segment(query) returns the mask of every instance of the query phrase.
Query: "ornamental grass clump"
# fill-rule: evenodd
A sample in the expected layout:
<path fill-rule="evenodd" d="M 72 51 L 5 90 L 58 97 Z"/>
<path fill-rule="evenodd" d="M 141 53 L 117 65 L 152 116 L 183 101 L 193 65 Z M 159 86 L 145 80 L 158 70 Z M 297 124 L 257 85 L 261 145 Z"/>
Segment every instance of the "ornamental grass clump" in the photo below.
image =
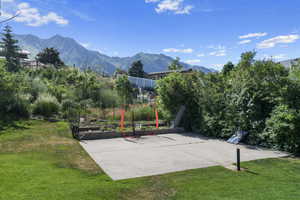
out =
<path fill-rule="evenodd" d="M 33 114 L 36 115 L 42 116 L 47 118 L 52 117 L 58 114 L 59 114 L 60 109 L 60 105 L 55 97 L 47 93 L 45 93 L 40 95 L 36 101 L 33 106 Z"/>

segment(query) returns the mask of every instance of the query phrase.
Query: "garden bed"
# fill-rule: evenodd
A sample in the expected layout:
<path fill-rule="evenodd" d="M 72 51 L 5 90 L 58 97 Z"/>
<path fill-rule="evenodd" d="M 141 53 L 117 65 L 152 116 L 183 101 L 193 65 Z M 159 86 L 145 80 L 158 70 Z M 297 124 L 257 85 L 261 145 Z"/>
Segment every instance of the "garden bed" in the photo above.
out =
<path fill-rule="evenodd" d="M 155 129 L 146 129 L 140 130 L 138 129 L 134 131 L 130 128 L 126 128 L 121 131 L 119 127 L 115 130 L 109 131 L 102 130 L 98 127 L 79 127 L 74 125 L 73 124 L 71 128 L 73 136 L 73 137 L 78 140 L 87 140 L 106 139 L 122 137 L 128 137 L 132 136 L 133 137 L 137 137 L 147 135 L 156 135 L 161 134 L 176 133 L 180 133 L 184 132 L 184 129 L 180 128 L 176 128 L 162 127 Z"/>

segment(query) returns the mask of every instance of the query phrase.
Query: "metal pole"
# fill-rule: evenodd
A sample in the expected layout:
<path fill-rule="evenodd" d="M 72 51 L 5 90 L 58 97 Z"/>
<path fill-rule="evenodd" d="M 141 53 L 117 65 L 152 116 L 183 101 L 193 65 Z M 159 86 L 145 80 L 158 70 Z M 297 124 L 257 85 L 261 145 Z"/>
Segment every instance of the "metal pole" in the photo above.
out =
<path fill-rule="evenodd" d="M 133 135 L 136 136 L 135 127 L 135 121 L 134 116 L 134 112 L 132 109 L 132 125 Z"/>
<path fill-rule="evenodd" d="M 241 149 L 237 148 L 237 171 L 240 171 L 241 170 L 240 163 L 240 150 Z"/>

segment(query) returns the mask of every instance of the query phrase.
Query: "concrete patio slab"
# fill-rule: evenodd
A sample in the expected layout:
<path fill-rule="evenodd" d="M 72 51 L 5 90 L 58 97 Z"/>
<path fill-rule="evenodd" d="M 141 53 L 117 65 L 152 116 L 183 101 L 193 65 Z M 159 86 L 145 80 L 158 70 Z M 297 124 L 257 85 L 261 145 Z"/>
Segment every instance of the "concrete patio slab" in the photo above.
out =
<path fill-rule="evenodd" d="M 220 165 L 227 166 L 235 163 L 236 157 L 236 148 L 241 148 L 241 161 L 247 161 L 268 158 L 274 158 L 288 156 L 288 154 L 281 152 L 243 145 L 236 145 L 230 144 L 224 141 L 206 138 L 195 134 L 167 134 L 155 136 L 144 136 L 140 138 L 119 138 L 100 140 L 85 141 L 79 142 L 83 147 L 96 162 L 113 180 L 117 180 L 162 174 L 179 171 Z"/>

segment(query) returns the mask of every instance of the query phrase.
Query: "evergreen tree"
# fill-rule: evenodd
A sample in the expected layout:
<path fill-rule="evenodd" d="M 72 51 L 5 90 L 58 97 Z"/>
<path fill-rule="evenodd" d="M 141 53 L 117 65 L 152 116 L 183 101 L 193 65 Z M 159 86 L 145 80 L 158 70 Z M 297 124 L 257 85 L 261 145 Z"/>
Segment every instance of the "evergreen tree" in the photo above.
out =
<path fill-rule="evenodd" d="M 129 70 L 129 75 L 135 77 L 141 77 L 141 78 L 145 77 L 145 73 L 144 71 L 142 62 L 139 60 L 140 61 L 133 62 Z"/>
<path fill-rule="evenodd" d="M 20 55 L 19 53 L 20 49 L 18 45 L 17 46 L 18 41 L 13 38 L 12 32 L 12 28 L 9 26 L 5 26 L 4 31 L 2 34 L 3 37 L 2 38 L 1 47 L 3 52 L 2 53 L 5 58 L 6 58 L 6 69 L 10 72 L 16 72 L 20 70 Z"/>
<path fill-rule="evenodd" d="M 57 49 L 51 48 L 45 48 L 44 50 L 37 55 L 37 60 L 42 63 L 45 64 L 51 64 L 58 68 L 64 65 L 64 63 L 60 58 L 60 54 Z"/>
<path fill-rule="evenodd" d="M 222 72 L 222 73 L 226 75 L 231 71 L 234 69 L 234 64 L 232 62 L 228 62 L 228 63 L 224 65 Z"/>
<path fill-rule="evenodd" d="M 169 66 L 168 69 L 171 70 L 179 70 L 183 69 L 183 67 L 180 63 L 180 58 L 178 57 L 174 60 L 173 61 Z"/>

